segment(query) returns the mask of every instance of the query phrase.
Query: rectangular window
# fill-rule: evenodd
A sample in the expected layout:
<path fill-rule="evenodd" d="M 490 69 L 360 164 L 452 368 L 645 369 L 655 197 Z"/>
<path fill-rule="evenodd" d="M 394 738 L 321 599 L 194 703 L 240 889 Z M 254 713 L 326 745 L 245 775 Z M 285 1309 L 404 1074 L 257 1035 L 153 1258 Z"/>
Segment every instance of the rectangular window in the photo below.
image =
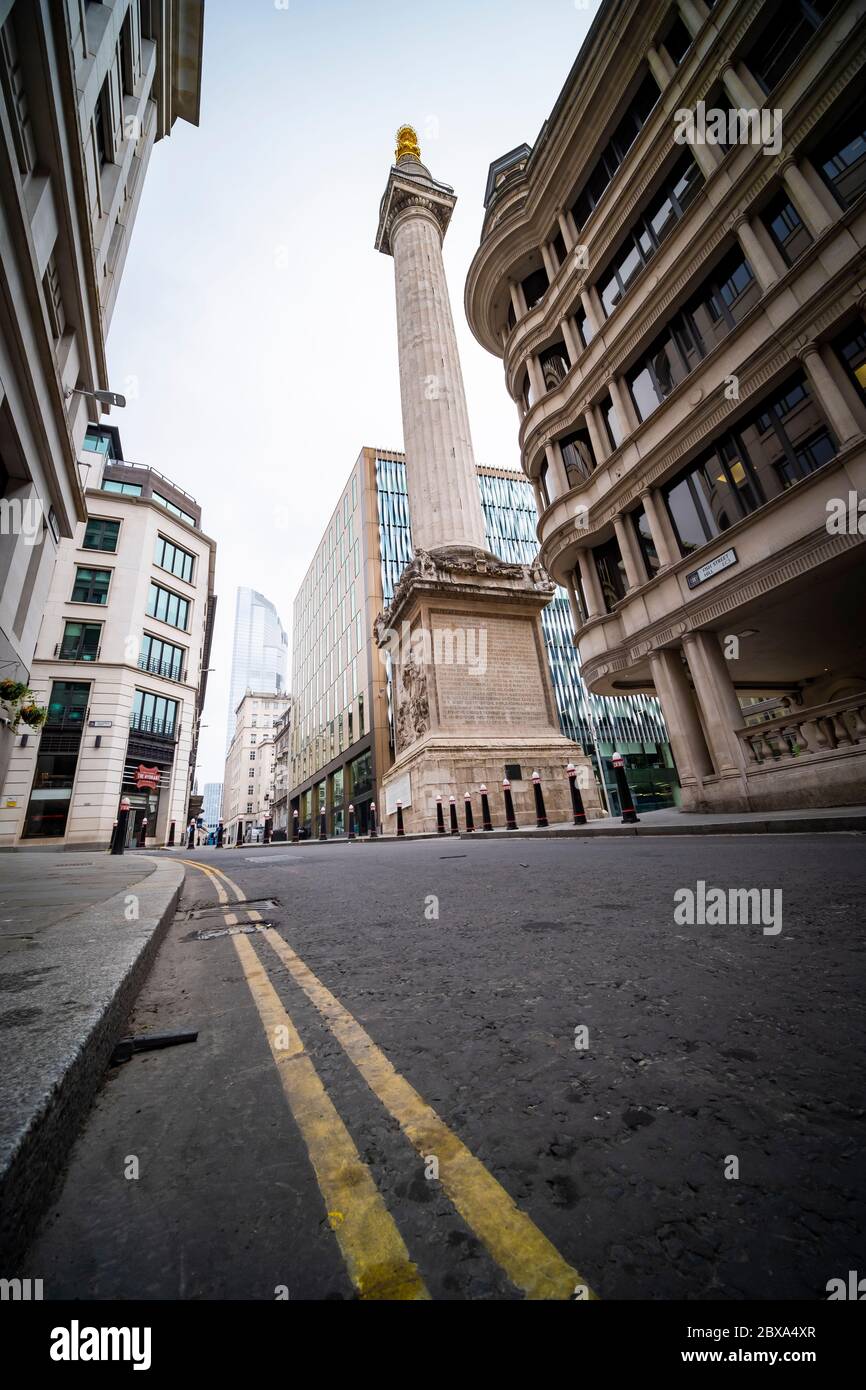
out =
<path fill-rule="evenodd" d="M 671 482 L 663 492 L 682 554 L 687 555 L 835 457 L 837 447 L 802 373 L 796 373 L 730 431 L 720 437 L 706 454 Z"/>
<path fill-rule="evenodd" d="M 787 265 L 791 266 L 812 242 L 812 237 L 803 224 L 795 208 L 786 193 L 781 193 L 767 206 L 762 215 L 762 220 Z"/>
<path fill-rule="evenodd" d="M 601 587 L 605 606 L 608 612 L 612 612 L 618 603 L 626 596 L 627 584 L 624 565 L 617 540 L 614 536 L 609 541 L 593 549 L 593 556 Z"/>
<path fill-rule="evenodd" d="M 102 624 L 67 621 L 64 627 L 64 634 L 60 645 L 59 656 L 62 660 L 94 661 L 98 658 L 102 629 Z"/>
<path fill-rule="evenodd" d="M 81 603 L 89 603 L 101 605 L 107 604 L 109 585 L 112 571 L 108 570 L 77 567 L 71 601 Z"/>
<path fill-rule="evenodd" d="M 600 402 L 601 413 L 605 428 L 612 450 L 616 450 L 622 442 L 624 437 L 621 423 L 609 392 Z"/>
<path fill-rule="evenodd" d="M 761 10 L 760 28 L 743 55 L 746 66 L 758 80 L 765 92 L 769 93 L 795 62 L 833 7 L 834 0 L 776 0 L 776 3 L 764 5 Z"/>
<path fill-rule="evenodd" d="M 579 430 L 563 437 L 559 441 L 569 485 L 573 487 L 590 477 L 596 466 L 596 462 L 588 430 Z"/>
<path fill-rule="evenodd" d="M 177 701 L 136 688 L 130 720 L 130 727 L 135 730 L 165 737 L 173 737 L 177 726 L 178 711 L 179 705 Z"/>
<path fill-rule="evenodd" d="M 836 125 L 821 141 L 814 152 L 813 161 L 836 199 L 847 210 L 866 190 L 866 112 L 862 104 L 841 123 Z"/>
<path fill-rule="evenodd" d="M 138 664 L 140 668 L 172 680 L 181 680 L 183 676 L 186 651 L 181 647 L 148 633 L 143 633 Z"/>
<path fill-rule="evenodd" d="M 692 38 L 679 13 L 675 12 L 661 38 L 661 42 L 675 66 L 679 66 L 691 46 Z"/>
<path fill-rule="evenodd" d="M 106 479 L 102 481 L 101 490 L 111 493 L 129 496 L 142 496 L 142 485 L 113 479 Z"/>
<path fill-rule="evenodd" d="M 151 581 L 149 591 L 147 610 L 148 615 L 179 629 L 188 630 L 189 624 L 190 604 L 188 600 Z"/>
<path fill-rule="evenodd" d="M 866 403 L 866 328 L 859 322 L 834 339 L 832 347 L 842 362 L 861 399 Z"/>
<path fill-rule="evenodd" d="M 580 230 L 606 191 L 608 186 L 658 100 L 660 90 L 651 74 L 646 73 L 636 93 L 620 121 L 608 145 L 604 148 L 592 169 L 582 191 L 572 204 L 571 211 Z"/>
<path fill-rule="evenodd" d="M 81 548 L 116 553 L 120 526 L 120 521 L 98 518 L 90 518 L 86 526 Z"/>
<path fill-rule="evenodd" d="M 154 490 L 152 494 L 153 500 L 163 507 L 173 515 L 193 526 L 197 525 L 195 518 L 189 513 L 184 510 L 177 504 L 166 497 L 162 494 Z"/>
<path fill-rule="evenodd" d="M 161 536 L 157 536 L 154 559 L 155 564 L 188 582 L 192 582 L 194 562 L 194 556 L 190 553 Z"/>
<path fill-rule="evenodd" d="M 56 344 L 59 342 L 65 331 L 66 323 L 59 276 L 53 254 L 48 260 L 43 278 L 43 289 L 52 336 Z"/>
<path fill-rule="evenodd" d="M 645 508 L 642 506 L 630 514 L 636 532 L 639 545 L 649 577 L 652 578 L 660 568 L 660 561 Z"/>

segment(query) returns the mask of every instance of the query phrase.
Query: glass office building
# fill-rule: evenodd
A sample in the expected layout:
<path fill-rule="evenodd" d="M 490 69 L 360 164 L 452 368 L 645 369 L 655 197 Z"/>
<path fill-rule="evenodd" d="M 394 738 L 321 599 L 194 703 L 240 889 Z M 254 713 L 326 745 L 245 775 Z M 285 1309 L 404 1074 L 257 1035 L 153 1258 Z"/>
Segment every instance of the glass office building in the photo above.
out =
<path fill-rule="evenodd" d="M 237 592 L 226 743 L 227 752 L 234 734 L 236 709 L 246 690 L 285 692 L 286 682 L 288 638 L 275 607 L 267 598 L 250 588 L 239 587 Z"/>
<path fill-rule="evenodd" d="M 639 808 L 651 809 L 675 804 L 679 799 L 677 777 L 659 702 L 647 694 L 601 697 L 590 694 L 582 680 L 572 636 L 572 623 L 566 592 L 561 587 L 541 616 L 562 734 L 580 743 L 603 778 L 608 804 L 614 814 L 619 814 L 619 803 L 611 763 L 612 753 L 618 749 L 625 757 L 629 780 Z M 477 470 L 489 549 L 507 562 L 530 564 L 538 554 L 536 506 L 530 484 L 519 472 L 479 466 Z M 376 457 L 376 486 L 383 599 L 388 606 L 401 573 L 412 554 L 405 462 L 393 457 Z"/>

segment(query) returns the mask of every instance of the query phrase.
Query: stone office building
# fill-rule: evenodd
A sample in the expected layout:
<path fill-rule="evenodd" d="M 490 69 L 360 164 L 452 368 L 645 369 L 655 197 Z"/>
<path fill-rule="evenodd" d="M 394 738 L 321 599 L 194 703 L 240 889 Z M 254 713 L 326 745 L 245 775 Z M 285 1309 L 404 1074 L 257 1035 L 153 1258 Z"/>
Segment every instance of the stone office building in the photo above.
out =
<path fill-rule="evenodd" d="M 137 841 L 146 819 L 146 844 L 180 843 L 189 816 L 200 721 L 206 690 L 216 602 L 214 592 L 215 542 L 201 531 L 201 509 L 193 498 L 155 469 L 124 461 L 117 429 L 93 426 L 81 454 L 88 519 L 77 524 L 75 537 L 60 542 L 57 563 L 45 605 L 30 680 L 38 702 L 49 711 L 41 732 L 18 728 L 0 807 L 0 844 L 60 843 L 97 849 L 108 845 L 122 795 L 130 800 L 129 841 Z"/>
<path fill-rule="evenodd" d="M 247 690 L 235 709 L 235 726 L 226 760 L 223 790 L 223 815 L 226 845 L 263 840 L 266 822 L 273 819 L 273 808 L 275 761 L 275 740 L 280 721 L 289 707 L 290 698 L 287 692 L 277 693 L 271 690 Z"/>
<path fill-rule="evenodd" d="M 0 449 L 0 674 L 26 684 L 60 542 L 79 533 L 86 514 L 78 463 L 88 425 L 98 420 L 102 409 L 87 392 L 125 387 L 107 379 L 106 341 L 154 144 L 170 134 L 177 119 L 199 124 L 203 0 L 112 0 L 101 4 L 72 0 L 0 0 Z M 12 750 L 12 712 L 0 703 L 0 784 Z"/>
<path fill-rule="evenodd" d="M 522 465 L 537 495 L 542 562 L 568 593 L 583 677 L 596 694 L 657 693 L 681 776 L 685 807 L 736 810 L 857 802 L 866 794 L 866 672 L 860 615 L 866 526 L 866 279 L 866 5 L 860 0 L 605 0 L 539 138 L 494 161 L 488 180 L 481 240 L 465 285 L 466 312 L 476 338 L 504 361 L 507 388 L 519 408 Z M 711 139 L 707 116 L 720 111 Z"/>

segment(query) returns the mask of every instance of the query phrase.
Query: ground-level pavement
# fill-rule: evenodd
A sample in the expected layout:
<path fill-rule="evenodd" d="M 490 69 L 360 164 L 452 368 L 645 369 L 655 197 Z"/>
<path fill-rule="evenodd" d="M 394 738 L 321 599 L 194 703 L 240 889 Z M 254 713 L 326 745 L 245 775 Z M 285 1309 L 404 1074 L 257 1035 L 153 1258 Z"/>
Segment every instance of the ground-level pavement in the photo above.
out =
<path fill-rule="evenodd" d="M 0 1255 L 9 1258 L 27 1238 L 102 1078 L 116 1038 L 145 978 L 163 930 L 172 921 L 183 872 L 177 863 L 143 855 L 73 854 L 20 851 L 0 855 L 0 1029 L 4 1062 L 0 1072 Z"/>
<path fill-rule="evenodd" d="M 564 1297 L 579 1283 L 605 1299 L 824 1299 L 828 1281 L 864 1266 L 863 1067 L 865 856 L 858 835 L 569 840 L 429 840 L 387 845 L 314 845 L 170 855 L 190 862 L 179 914 L 134 1009 L 131 1032 L 198 1028 L 198 1043 L 138 1056 L 110 1072 L 72 1155 L 62 1190 L 19 1272 L 44 1281 L 45 1298 L 351 1298 L 357 1293 L 464 1298 Z M 698 882 L 725 889 L 768 889 L 765 920 L 741 925 L 692 925 L 682 917 Z"/>

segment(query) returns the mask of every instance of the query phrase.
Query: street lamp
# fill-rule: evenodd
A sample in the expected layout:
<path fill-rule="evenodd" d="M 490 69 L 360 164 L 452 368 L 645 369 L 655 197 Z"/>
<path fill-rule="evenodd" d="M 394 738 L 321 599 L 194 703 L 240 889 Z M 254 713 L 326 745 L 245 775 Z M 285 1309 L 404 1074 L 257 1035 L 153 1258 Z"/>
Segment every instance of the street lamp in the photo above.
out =
<path fill-rule="evenodd" d="M 121 408 L 127 406 L 126 398 L 121 394 L 105 390 L 91 390 L 67 387 L 64 392 L 64 397 L 68 399 L 75 394 L 79 394 L 95 401 L 104 406 L 115 406 Z"/>

